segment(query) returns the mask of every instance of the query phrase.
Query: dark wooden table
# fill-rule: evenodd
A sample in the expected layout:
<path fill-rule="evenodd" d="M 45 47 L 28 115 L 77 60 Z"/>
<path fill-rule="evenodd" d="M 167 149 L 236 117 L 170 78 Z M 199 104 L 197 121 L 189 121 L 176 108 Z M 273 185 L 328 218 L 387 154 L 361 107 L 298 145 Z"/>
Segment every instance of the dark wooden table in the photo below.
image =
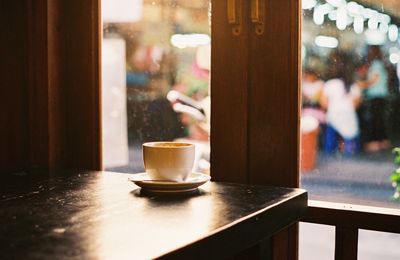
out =
<path fill-rule="evenodd" d="M 0 181 L 0 259 L 61 259 L 65 258 L 88 259 L 147 259 L 161 257 L 179 257 L 208 259 L 228 257 L 241 251 L 272 235 L 283 228 L 294 223 L 304 216 L 307 203 L 307 193 L 302 189 L 279 188 L 211 182 L 206 184 L 193 194 L 177 196 L 160 196 L 144 194 L 127 178 L 131 175 L 106 172 L 54 173 L 44 179 L 25 174 L 18 174 Z"/>

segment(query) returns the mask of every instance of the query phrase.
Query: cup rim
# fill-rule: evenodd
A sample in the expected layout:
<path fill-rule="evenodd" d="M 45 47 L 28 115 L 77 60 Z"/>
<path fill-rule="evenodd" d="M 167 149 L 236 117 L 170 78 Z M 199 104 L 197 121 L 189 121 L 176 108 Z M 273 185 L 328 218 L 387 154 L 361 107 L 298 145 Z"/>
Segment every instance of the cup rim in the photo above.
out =
<path fill-rule="evenodd" d="M 185 142 L 164 141 L 157 141 L 153 142 L 147 142 L 142 144 L 143 147 L 155 148 L 166 149 L 182 149 L 194 147 L 194 145 L 193 143 Z M 160 144 L 165 144 L 165 146 L 161 146 Z M 168 146 L 169 143 L 171 146 Z M 180 145 L 175 145 L 178 144 Z M 173 145 L 171 145 L 172 143 Z"/>

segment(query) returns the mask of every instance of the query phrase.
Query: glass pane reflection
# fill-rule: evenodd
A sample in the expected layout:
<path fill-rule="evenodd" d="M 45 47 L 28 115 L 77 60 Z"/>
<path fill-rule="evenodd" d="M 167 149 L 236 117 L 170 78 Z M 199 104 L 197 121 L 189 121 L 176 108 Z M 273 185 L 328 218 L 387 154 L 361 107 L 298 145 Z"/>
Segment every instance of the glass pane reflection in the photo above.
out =
<path fill-rule="evenodd" d="M 383 232 L 379 232 L 366 230 L 359 230 L 358 259 L 369 260 L 379 259 L 392 260 L 400 259 L 400 253 L 398 249 L 398 245 L 400 240 L 400 234 L 396 234 Z"/>
<path fill-rule="evenodd" d="M 315 224 L 301 222 L 299 225 L 299 260 L 322 259 L 334 259 L 335 235 L 335 227 L 331 226 Z"/>
<path fill-rule="evenodd" d="M 399 90 L 400 60 L 399 28 L 400 24 L 400 2 L 393 0 L 361 0 L 355 1 L 303 0 L 302 45 L 302 106 L 301 129 L 301 185 L 308 190 L 312 199 L 378 206 L 400 208 L 400 203 L 393 198 L 394 190 L 389 177 L 395 168 L 392 149 L 400 145 L 400 94 Z"/>
<path fill-rule="evenodd" d="M 209 0 L 184 1 L 180 0 L 102 0 L 103 36 L 103 59 L 102 63 L 103 87 L 103 154 L 104 168 L 108 170 L 133 173 L 143 171 L 142 152 L 141 144 L 147 141 L 176 140 L 181 138 L 196 143 L 196 170 L 205 172 L 209 171 L 209 113 L 210 109 L 209 94 L 210 46 L 210 32 L 209 15 L 211 6 Z"/>

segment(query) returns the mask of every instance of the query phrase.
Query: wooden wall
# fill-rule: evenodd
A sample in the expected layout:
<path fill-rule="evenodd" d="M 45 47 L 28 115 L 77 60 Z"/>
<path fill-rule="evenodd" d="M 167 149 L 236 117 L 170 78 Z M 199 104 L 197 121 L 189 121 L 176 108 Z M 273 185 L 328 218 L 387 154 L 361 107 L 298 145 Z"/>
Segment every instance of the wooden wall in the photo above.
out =
<path fill-rule="evenodd" d="M 100 77 L 100 64 L 99 60 L 101 27 L 100 18 L 100 1 L 94 0 L 83 1 L 73 0 L 68 1 L 56 0 L 20 0 L 14 1 L 0 0 L 0 14 L 2 25 L 2 39 L 1 48 L 4 54 L 1 60 L 1 81 L 3 101 L 0 105 L 0 172 L 18 171 L 38 169 L 77 168 L 86 169 L 101 169 Z"/>
<path fill-rule="evenodd" d="M 211 86 L 212 108 L 211 131 L 211 172 L 212 180 L 275 186 L 299 187 L 299 111 L 300 21 L 301 9 L 299 0 L 259 0 L 263 7 L 264 17 L 264 32 L 261 36 L 255 32 L 255 25 L 250 18 L 252 4 L 258 1 L 236 1 L 242 29 L 239 35 L 232 35 L 232 25 L 227 20 L 228 1 L 214 1 L 212 8 L 212 47 Z M 266 243 L 271 245 L 260 245 L 252 250 L 257 251 L 264 246 L 272 246 L 274 252 L 271 259 L 297 259 L 297 247 L 298 229 L 295 225 L 282 231 Z"/>
<path fill-rule="evenodd" d="M 19 171 L 25 168 L 27 160 L 28 129 L 28 98 L 27 94 L 28 90 L 28 29 L 27 6 L 26 1 L 16 1 L 0 0 L 0 22 L 2 25 L 0 31 L 1 38 L 0 43 L 0 51 L 1 55 L 0 62 L 0 88 L 1 92 L 0 97 L 0 166 L 1 171 Z"/>
<path fill-rule="evenodd" d="M 300 44 L 300 1 L 260 0 L 264 1 L 265 23 L 265 32 L 261 35 L 256 34 L 250 18 L 251 1 L 236 1 L 240 7 L 242 31 L 239 35 L 232 35 L 232 26 L 227 21 L 227 1 L 215 1 L 213 5 L 212 28 L 212 68 L 211 79 L 212 117 L 211 121 L 212 175 L 214 180 L 281 186 L 298 187 L 299 183 L 299 167 L 298 163 L 299 139 L 299 68 L 300 60 L 299 56 Z"/>

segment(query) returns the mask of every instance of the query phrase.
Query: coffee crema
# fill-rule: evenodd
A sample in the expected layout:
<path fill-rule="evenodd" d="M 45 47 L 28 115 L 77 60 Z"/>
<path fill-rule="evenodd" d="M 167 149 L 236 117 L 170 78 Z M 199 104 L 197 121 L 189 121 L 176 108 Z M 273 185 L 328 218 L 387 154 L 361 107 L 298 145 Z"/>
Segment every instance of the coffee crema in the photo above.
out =
<path fill-rule="evenodd" d="M 145 146 L 158 147 L 172 148 L 170 147 L 189 147 L 194 145 L 189 143 L 170 142 L 152 142 L 150 143 L 146 143 L 142 144 Z"/>

